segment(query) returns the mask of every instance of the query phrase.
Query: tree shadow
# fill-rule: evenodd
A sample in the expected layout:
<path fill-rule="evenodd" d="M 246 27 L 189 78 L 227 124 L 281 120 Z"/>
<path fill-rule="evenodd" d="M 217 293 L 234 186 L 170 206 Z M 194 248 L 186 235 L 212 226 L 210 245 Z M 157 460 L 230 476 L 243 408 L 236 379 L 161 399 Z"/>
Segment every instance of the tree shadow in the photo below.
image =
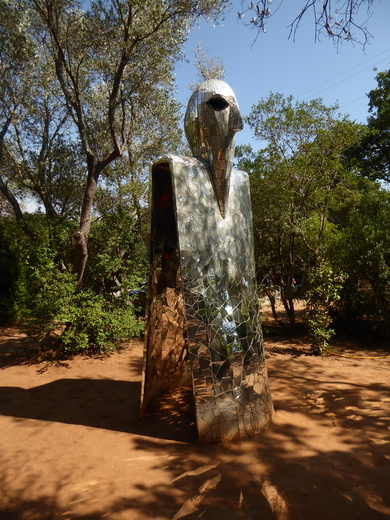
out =
<path fill-rule="evenodd" d="M 2 327 L 0 330 L 0 369 L 21 364 L 28 364 L 37 354 L 40 349 L 40 346 L 38 342 L 27 337 L 19 331 L 19 329 L 8 327 L 9 328 Z"/>
<path fill-rule="evenodd" d="M 275 422 L 259 436 L 235 444 L 204 446 L 197 444 L 190 390 L 165 395 L 151 406 L 149 413 L 142 422 L 138 422 L 139 382 L 104 380 L 81 380 L 63 379 L 27 390 L 19 388 L 0 388 L 0 412 L 7 415 L 90 426 L 135 434 L 130 440 L 140 454 L 164 454 L 164 463 L 157 456 L 148 470 L 160 476 L 149 485 L 135 483 L 126 495 L 113 497 L 104 511 L 92 504 L 88 514 L 72 512 L 71 518 L 82 520 L 101 518 L 110 510 L 110 517 L 143 520 L 189 520 L 201 518 L 208 520 L 296 520 L 324 520 L 330 518 L 349 520 L 380 520 L 390 516 L 389 426 L 389 386 L 384 382 L 372 382 L 362 370 L 361 377 L 343 375 L 341 365 L 335 362 L 333 371 L 323 370 L 328 360 L 310 357 L 290 358 L 273 359 L 268 368 L 276 412 Z M 8 507 L 1 511 L 1 518 L 12 520 L 57 518 L 63 513 L 55 498 L 44 495 L 31 499 L 26 491 L 16 498 L 11 496 Z M 59 487 L 68 482 L 58 482 Z"/>
<path fill-rule="evenodd" d="M 384 464 L 378 473 L 378 464 L 383 463 L 383 452 L 372 450 L 372 446 L 364 442 L 354 442 L 350 451 L 326 450 L 321 445 L 315 450 L 311 446 L 306 455 L 294 455 L 289 447 L 291 443 L 305 447 L 306 428 L 288 425 L 274 425 L 273 431 L 244 443 L 226 446 L 204 446 L 175 443 L 162 446 L 159 439 L 140 437 L 134 441 L 140 453 L 154 454 L 163 451 L 168 457 L 164 459 L 164 481 L 157 481 L 150 485 L 138 484 L 124 496 L 116 497 L 102 509 L 92 503 L 88 513 L 71 512 L 71 518 L 82 520 L 102 518 L 110 511 L 109 518 L 124 518 L 142 520 L 193 520 L 201 518 L 208 520 L 304 520 L 333 518 L 347 520 L 384 520 L 389 517 L 388 486 L 388 470 Z M 54 496 L 43 496 L 30 500 L 27 490 L 16 498 L 12 496 L 8 507 L 3 509 L 0 516 L 5 520 L 47 520 L 58 517 L 63 513 Z M 368 464 L 366 459 L 355 453 L 368 451 L 374 455 L 373 464 Z M 157 459 L 151 470 L 161 474 L 161 464 Z"/>
<path fill-rule="evenodd" d="M 178 519 L 272 519 L 318 519 L 339 518 L 345 520 L 386 519 L 390 516 L 389 421 L 388 407 L 390 402 L 389 387 L 384 383 L 369 383 L 362 374 L 361 381 L 329 377 L 323 370 L 323 359 L 313 365 L 312 359 L 300 359 L 280 360 L 269 369 L 272 390 L 275 396 L 276 420 L 263 434 L 239 443 L 223 446 L 168 446 L 171 461 L 166 469 L 172 480 L 149 488 L 140 486 L 141 495 L 136 499 L 126 496 L 112 504 L 113 510 L 126 511 L 149 512 L 150 518 L 164 510 L 163 518 Z M 155 452 L 159 449 L 158 440 L 139 437 L 137 441 L 138 449 Z"/>
<path fill-rule="evenodd" d="M 133 518 L 157 518 L 175 520 L 183 519 L 238 520 L 264 519 L 269 520 L 277 518 L 266 496 L 260 491 L 263 484 L 261 475 L 254 475 L 245 463 L 240 458 L 242 454 L 241 449 L 233 446 L 212 445 L 204 446 L 196 445 L 191 447 L 191 452 L 189 456 L 189 447 L 185 445 L 169 446 L 170 460 L 165 469 L 170 478 L 166 483 L 159 483 L 150 488 L 144 485 L 137 485 L 137 498 L 129 496 L 118 499 L 111 504 L 111 511 L 136 514 Z M 137 443 L 138 449 L 155 453 L 159 446 L 155 439 L 138 438 Z M 159 471 L 157 463 L 154 470 Z"/>
<path fill-rule="evenodd" d="M 20 365 L 33 365 L 41 363 L 53 363 L 56 365 L 68 366 L 68 362 L 74 359 L 78 354 L 64 351 L 60 343 L 53 341 L 53 337 L 42 339 L 41 341 L 27 336 L 15 327 L 0 327 L 0 369 Z M 130 341 L 117 345 L 116 350 L 103 352 L 87 351 L 81 353 L 92 359 L 103 359 L 109 357 L 115 353 L 132 347 L 133 343 L 143 341 L 133 337 Z M 143 364 L 142 357 L 135 357 L 131 359 L 131 367 L 136 373 L 141 373 Z M 45 371 L 45 367 L 41 367 L 41 372 Z"/>
<path fill-rule="evenodd" d="M 267 337 L 265 340 L 265 351 L 267 355 L 278 354 L 291 355 L 292 357 L 309 356 L 313 356 L 313 352 L 310 346 L 307 341 L 297 338 L 282 339 Z"/>

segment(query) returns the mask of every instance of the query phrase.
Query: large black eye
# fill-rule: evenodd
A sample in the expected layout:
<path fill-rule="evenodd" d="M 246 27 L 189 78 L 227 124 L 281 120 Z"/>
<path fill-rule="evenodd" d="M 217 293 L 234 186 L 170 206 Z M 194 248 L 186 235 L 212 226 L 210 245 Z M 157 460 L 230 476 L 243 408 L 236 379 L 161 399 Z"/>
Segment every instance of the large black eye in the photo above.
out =
<path fill-rule="evenodd" d="M 215 96 L 208 100 L 206 103 L 210 108 L 216 111 L 220 111 L 228 107 L 229 103 L 223 98 L 219 96 Z"/>

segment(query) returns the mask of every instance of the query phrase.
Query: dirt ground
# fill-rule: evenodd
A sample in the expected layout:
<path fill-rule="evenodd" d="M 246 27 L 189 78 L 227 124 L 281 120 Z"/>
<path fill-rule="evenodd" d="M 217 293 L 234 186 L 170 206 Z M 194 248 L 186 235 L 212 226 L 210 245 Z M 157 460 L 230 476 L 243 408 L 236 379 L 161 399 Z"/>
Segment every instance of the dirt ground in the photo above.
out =
<path fill-rule="evenodd" d="M 164 399 L 162 409 L 153 409 L 142 422 L 138 421 L 142 356 L 142 342 L 132 341 L 122 351 L 106 357 L 92 359 L 81 356 L 61 362 L 44 361 L 26 362 L 25 357 L 35 346 L 16 329 L 1 329 L 0 341 L 0 520 L 64 520 L 68 519 L 153 520 L 206 519 L 211 520 L 262 519 L 299 520 L 360 520 L 390 518 L 390 348 L 384 344 L 337 338 L 342 357 L 319 358 L 311 356 L 305 339 L 275 337 L 266 340 L 267 361 L 276 414 L 274 421 L 263 434 L 242 442 L 225 446 L 202 446 L 197 443 L 192 410 L 186 395 L 179 392 Z"/>

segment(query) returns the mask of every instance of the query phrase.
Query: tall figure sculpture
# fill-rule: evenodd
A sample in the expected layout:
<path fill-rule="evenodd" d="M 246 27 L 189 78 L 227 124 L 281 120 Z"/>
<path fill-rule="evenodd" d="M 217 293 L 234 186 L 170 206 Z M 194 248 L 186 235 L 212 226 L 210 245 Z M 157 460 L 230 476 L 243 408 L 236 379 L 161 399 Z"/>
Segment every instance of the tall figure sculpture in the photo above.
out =
<path fill-rule="evenodd" d="M 193 387 L 199 440 L 204 443 L 230 441 L 253 435 L 263 430 L 272 418 L 273 408 L 263 350 L 256 289 L 251 206 L 248 175 L 232 168 L 235 144 L 235 133 L 243 128 L 243 123 L 235 96 L 229 85 L 219 80 L 208 80 L 200 85 L 190 98 L 185 117 L 185 132 L 194 157 L 165 156 L 158 159 L 151 167 L 151 204 L 152 210 L 150 291 L 147 317 L 141 404 L 141 415 L 145 412 L 148 402 L 163 392 L 185 385 Z"/>

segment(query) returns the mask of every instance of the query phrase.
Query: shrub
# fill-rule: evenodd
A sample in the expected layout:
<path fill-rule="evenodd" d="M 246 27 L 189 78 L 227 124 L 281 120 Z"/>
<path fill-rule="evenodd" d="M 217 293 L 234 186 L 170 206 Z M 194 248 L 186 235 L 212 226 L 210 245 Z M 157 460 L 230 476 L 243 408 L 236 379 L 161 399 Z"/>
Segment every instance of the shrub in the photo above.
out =
<path fill-rule="evenodd" d="M 82 291 L 75 295 L 74 301 L 72 321 L 66 323 L 65 328 L 61 336 L 61 342 L 66 352 L 95 351 L 101 352 L 113 349 L 117 344 L 135 336 L 139 336 L 143 328 L 142 320 L 136 317 L 134 309 L 130 302 L 108 302 L 100 295 L 93 294 L 91 291 Z"/>
<path fill-rule="evenodd" d="M 332 321 L 330 314 L 331 306 L 340 298 L 339 294 L 341 290 L 343 277 L 341 274 L 336 275 L 333 269 L 329 263 L 321 260 L 318 264 L 310 269 L 308 275 L 308 287 L 306 293 L 307 304 L 306 308 L 305 317 L 307 321 L 309 337 L 311 341 L 313 352 L 317 355 L 322 355 L 328 353 L 334 349 L 330 346 L 329 341 L 334 334 L 334 330 L 330 328 Z"/>
<path fill-rule="evenodd" d="M 50 345 L 55 341 L 62 350 L 68 353 L 75 353 L 83 351 L 100 352 L 113 349 L 120 342 L 140 334 L 144 325 L 136 315 L 134 307 L 129 299 L 124 297 L 108 301 L 102 294 L 96 294 L 90 289 L 79 289 L 74 275 L 68 271 L 61 271 L 52 259 L 50 250 L 42 246 L 34 254 L 39 259 L 34 266 L 30 264 L 26 285 L 20 293 L 20 300 L 22 305 L 24 329 L 28 335 L 39 338 L 51 338 Z"/>

